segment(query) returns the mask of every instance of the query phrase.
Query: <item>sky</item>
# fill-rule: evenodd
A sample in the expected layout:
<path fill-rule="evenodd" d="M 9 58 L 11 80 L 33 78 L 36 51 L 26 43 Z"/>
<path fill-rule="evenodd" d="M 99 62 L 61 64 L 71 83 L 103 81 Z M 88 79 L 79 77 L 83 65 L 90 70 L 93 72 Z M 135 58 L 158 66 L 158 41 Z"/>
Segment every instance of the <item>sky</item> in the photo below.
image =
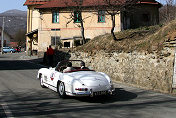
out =
<path fill-rule="evenodd" d="M 27 11 L 27 7 L 22 5 L 24 4 L 26 0 L 0 0 L 1 1 L 0 8 L 0 13 L 4 12 L 8 10 L 16 9 L 24 11 Z M 159 2 L 163 2 L 166 0 L 156 0 Z"/>
<path fill-rule="evenodd" d="M 0 13 L 4 12 L 8 10 L 16 9 L 24 11 L 27 11 L 27 7 L 22 5 L 24 4 L 26 0 L 0 0 L 1 1 L 0 6 Z"/>

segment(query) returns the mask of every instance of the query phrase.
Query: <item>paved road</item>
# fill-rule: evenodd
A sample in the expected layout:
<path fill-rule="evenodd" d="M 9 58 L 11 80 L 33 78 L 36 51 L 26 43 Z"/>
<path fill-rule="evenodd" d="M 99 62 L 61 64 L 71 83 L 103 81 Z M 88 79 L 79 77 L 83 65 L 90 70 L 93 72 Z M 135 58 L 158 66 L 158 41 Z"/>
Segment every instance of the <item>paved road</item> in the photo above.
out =
<path fill-rule="evenodd" d="M 37 71 L 41 66 L 27 62 L 29 61 L 19 60 L 19 58 L 23 53 L 16 54 L 8 54 L 0 55 L 0 118 L 4 117 L 31 118 L 91 118 L 95 118 L 99 117 L 104 118 L 176 118 L 176 97 L 164 94 L 158 93 L 153 92 L 131 87 L 116 83 L 115 86 L 117 95 L 109 98 L 105 97 L 89 98 L 81 98 L 69 97 L 65 99 L 60 99 L 56 93 L 48 89 L 44 89 L 40 87 L 39 82 L 36 78 Z"/>

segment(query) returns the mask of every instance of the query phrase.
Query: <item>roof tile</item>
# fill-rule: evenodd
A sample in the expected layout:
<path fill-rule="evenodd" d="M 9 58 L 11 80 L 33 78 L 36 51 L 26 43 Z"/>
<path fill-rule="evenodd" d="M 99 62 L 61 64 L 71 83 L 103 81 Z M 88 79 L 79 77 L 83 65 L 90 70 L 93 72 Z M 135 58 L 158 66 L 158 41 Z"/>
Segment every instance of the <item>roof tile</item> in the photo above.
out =
<path fill-rule="evenodd" d="M 57 7 L 57 8 L 72 7 L 77 6 L 79 5 L 75 2 L 73 1 L 79 1 L 77 0 L 51 0 L 51 1 L 36 8 L 52 8 Z M 83 0 L 83 2 L 81 6 L 85 6 L 86 7 L 90 6 L 105 5 L 105 4 L 104 0 Z M 113 3 L 116 4 L 120 4 L 125 2 L 125 0 L 111 0 L 112 5 Z"/>
<path fill-rule="evenodd" d="M 72 7 L 77 6 L 79 5 L 75 2 L 73 1 L 82 1 L 80 0 L 50 0 L 50 1 L 36 8 L 59 8 Z M 103 6 L 107 5 L 105 1 L 104 3 L 105 0 L 83 0 L 83 2 L 81 6 L 87 7 L 94 6 Z M 151 4 L 161 4 L 159 3 L 154 0 L 138 0 L 141 1 L 137 3 L 141 3 L 146 4 L 144 3 Z M 128 1 L 126 0 L 110 0 L 111 4 L 113 5 L 117 5 L 125 3 L 125 1 Z M 144 2 L 145 1 L 147 2 Z"/>
<path fill-rule="evenodd" d="M 52 0 L 25 0 L 27 1 L 23 4 L 26 5 L 42 5 Z"/>

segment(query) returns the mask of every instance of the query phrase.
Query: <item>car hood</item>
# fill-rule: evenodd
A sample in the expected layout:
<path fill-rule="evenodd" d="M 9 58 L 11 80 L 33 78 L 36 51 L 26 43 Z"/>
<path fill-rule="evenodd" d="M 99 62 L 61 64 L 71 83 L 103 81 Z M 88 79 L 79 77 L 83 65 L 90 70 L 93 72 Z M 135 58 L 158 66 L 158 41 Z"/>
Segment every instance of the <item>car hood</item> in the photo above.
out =
<path fill-rule="evenodd" d="M 69 73 L 69 76 L 71 76 L 75 79 L 79 81 L 86 86 L 104 86 L 109 85 L 109 83 L 107 79 L 106 80 L 105 76 L 97 72 L 93 71 L 79 71 L 81 72 L 77 72 Z"/>

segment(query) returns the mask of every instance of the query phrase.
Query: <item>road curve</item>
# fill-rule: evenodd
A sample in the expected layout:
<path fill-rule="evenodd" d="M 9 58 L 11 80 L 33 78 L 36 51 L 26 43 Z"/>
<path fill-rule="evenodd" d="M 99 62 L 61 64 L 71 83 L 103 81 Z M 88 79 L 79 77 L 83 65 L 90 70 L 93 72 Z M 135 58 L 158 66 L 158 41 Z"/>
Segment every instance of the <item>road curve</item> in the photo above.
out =
<path fill-rule="evenodd" d="M 39 82 L 36 78 L 37 72 L 41 66 L 24 60 L 20 60 L 19 56 L 23 56 L 23 53 L 15 53 L 13 54 L 8 54 L 0 55 L 0 117 L 4 117 L 39 118 L 60 118 L 95 118 L 99 117 L 104 118 L 175 118 L 176 114 L 176 97 L 164 94 L 154 92 L 132 87 L 127 86 L 119 83 L 115 83 L 116 95 L 109 97 L 100 97 L 92 98 L 84 97 L 82 98 L 68 97 L 65 99 L 60 99 L 57 93 L 45 88 L 46 89 L 40 88 Z"/>

